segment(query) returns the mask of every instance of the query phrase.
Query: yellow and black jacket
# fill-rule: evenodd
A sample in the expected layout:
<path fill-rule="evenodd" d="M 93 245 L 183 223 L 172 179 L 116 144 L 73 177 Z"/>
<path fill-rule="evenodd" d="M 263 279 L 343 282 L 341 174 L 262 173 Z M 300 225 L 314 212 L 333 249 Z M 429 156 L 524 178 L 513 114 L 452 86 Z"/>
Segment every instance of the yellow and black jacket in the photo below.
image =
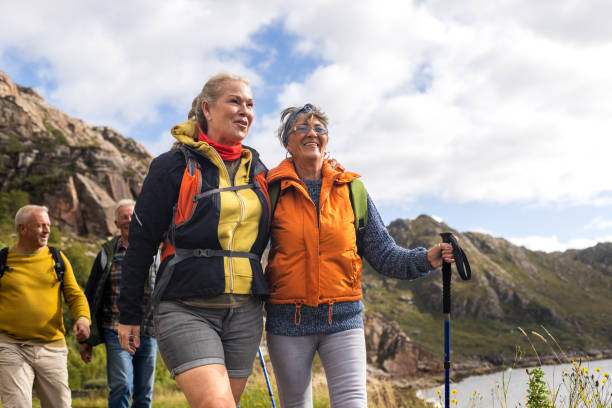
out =
<path fill-rule="evenodd" d="M 190 121 L 174 127 L 171 134 L 184 146 L 157 157 L 152 163 L 137 201 L 129 232 L 129 245 L 123 265 L 120 300 L 120 322 L 124 324 L 139 324 L 142 318 L 141 309 L 138 305 L 143 294 L 143 285 L 153 256 L 162 242 L 162 260 L 156 283 L 156 298 L 163 300 L 197 297 L 209 297 L 225 293 L 248 294 L 265 297 L 268 293 L 259 258 L 267 245 L 270 221 L 269 201 L 265 177 L 267 170 L 254 149 L 244 146 L 239 167 L 233 180 L 230 180 L 224 163 L 216 151 L 205 142 L 194 141 L 193 136 L 197 129 L 195 123 Z"/>

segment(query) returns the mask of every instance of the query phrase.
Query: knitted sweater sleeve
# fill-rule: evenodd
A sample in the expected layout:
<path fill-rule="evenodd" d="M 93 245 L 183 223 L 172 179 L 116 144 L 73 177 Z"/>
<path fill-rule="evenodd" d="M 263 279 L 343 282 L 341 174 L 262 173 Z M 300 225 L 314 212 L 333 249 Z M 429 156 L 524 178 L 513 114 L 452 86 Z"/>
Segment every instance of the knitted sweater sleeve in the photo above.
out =
<path fill-rule="evenodd" d="M 368 215 L 368 223 L 362 236 L 358 243 L 360 252 L 374 269 L 383 275 L 399 279 L 415 279 L 429 274 L 429 263 L 427 259 L 427 249 L 420 247 L 413 249 L 406 249 L 398 246 L 388 232 L 371 198 L 368 193 L 367 199 Z"/>

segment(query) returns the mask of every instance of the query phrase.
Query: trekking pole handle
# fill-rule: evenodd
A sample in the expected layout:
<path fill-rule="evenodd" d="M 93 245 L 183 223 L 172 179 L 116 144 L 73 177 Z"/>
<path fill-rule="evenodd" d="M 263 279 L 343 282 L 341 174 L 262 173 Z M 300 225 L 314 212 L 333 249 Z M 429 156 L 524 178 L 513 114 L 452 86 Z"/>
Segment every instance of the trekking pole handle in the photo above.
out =
<path fill-rule="evenodd" d="M 443 314 L 450 314 L 451 310 L 451 264 L 446 262 L 442 258 L 443 266 L 442 264 L 443 284 Z M 440 234 L 444 243 L 452 243 L 453 238 L 452 233 L 448 232 L 444 232 Z"/>

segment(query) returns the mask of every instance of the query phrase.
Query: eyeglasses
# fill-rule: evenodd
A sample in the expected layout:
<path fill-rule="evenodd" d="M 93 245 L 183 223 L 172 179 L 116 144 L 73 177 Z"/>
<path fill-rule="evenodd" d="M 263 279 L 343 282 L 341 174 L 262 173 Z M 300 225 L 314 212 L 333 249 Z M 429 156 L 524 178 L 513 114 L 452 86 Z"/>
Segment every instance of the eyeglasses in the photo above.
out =
<path fill-rule="evenodd" d="M 312 128 L 311 126 L 302 124 L 303 125 L 298 125 L 293 128 L 292 131 L 299 134 L 304 134 L 308 133 L 311 129 L 314 129 L 314 131 L 318 136 L 327 134 L 328 133 L 328 129 L 322 126 L 317 125 Z"/>

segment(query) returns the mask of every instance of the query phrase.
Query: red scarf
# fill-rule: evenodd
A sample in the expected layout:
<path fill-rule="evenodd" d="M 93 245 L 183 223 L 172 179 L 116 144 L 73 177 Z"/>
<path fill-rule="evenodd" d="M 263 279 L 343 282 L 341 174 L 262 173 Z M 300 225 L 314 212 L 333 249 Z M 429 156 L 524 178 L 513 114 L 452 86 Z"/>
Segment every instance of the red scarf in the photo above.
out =
<path fill-rule="evenodd" d="M 212 140 L 199 128 L 199 133 L 198 140 L 206 143 L 213 147 L 224 161 L 234 161 L 240 158 L 242 151 L 242 147 L 241 143 L 231 146 L 223 145 L 216 142 Z"/>

